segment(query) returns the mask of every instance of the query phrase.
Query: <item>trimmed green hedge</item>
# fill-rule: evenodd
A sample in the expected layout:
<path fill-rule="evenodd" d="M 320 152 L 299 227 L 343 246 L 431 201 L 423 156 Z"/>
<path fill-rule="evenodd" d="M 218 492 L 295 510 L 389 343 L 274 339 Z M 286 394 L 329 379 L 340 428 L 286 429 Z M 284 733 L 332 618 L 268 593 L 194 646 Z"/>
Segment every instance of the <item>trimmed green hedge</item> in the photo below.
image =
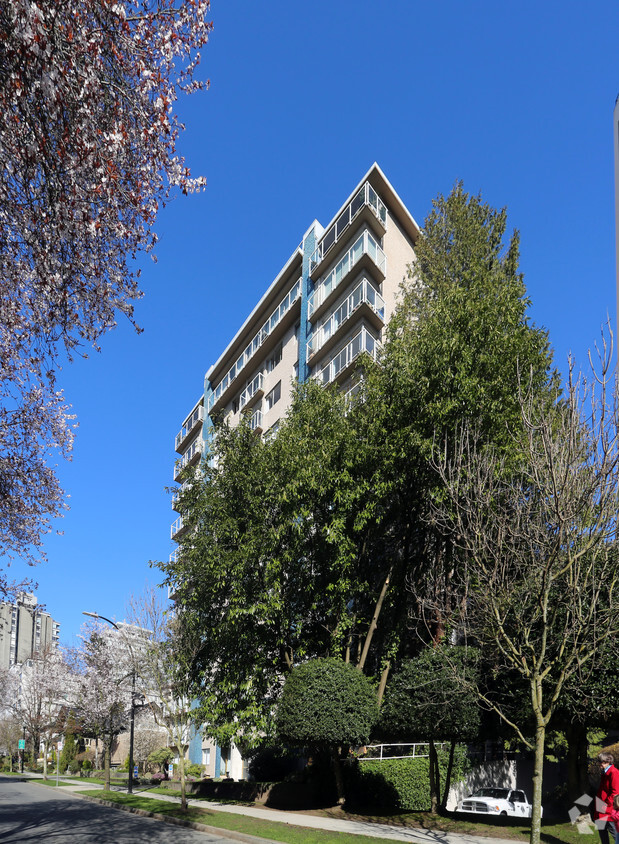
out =
<path fill-rule="evenodd" d="M 348 768 L 347 797 L 347 807 L 370 807 L 377 810 L 426 811 L 430 810 L 429 760 L 426 756 L 413 758 L 381 760 L 366 760 Z M 452 786 L 462 780 L 469 767 L 466 756 L 466 748 L 462 745 L 456 745 L 451 780 Z M 448 756 L 447 751 L 439 751 L 439 761 L 441 777 L 441 790 L 444 786 L 447 768 Z"/>

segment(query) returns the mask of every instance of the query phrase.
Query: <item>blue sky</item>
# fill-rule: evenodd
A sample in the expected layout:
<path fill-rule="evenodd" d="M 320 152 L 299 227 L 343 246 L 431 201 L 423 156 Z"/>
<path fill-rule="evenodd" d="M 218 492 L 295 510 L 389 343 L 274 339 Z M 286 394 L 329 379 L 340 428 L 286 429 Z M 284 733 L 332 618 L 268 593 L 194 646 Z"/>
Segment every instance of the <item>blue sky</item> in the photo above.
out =
<path fill-rule="evenodd" d="M 138 337 L 126 323 L 103 339 L 103 351 L 64 369 L 61 381 L 80 423 L 72 462 L 58 466 L 71 508 L 45 543 L 49 560 L 34 571 L 12 566 L 13 577 L 33 574 L 39 583 L 38 596 L 61 626 L 62 641 L 71 645 L 88 609 L 122 621 L 128 596 L 159 580 L 147 561 L 167 558 L 172 548 L 168 531 L 174 516 L 165 487 L 172 484 L 175 434 L 202 390 L 204 375 L 316 218 L 325 225 L 373 162 L 377 161 L 420 225 L 437 193 L 448 193 L 457 180 L 492 204 L 508 208 L 510 225 L 522 233 L 522 263 L 535 322 L 547 328 L 560 366 L 572 350 L 581 361 L 616 308 L 612 112 L 619 85 L 619 5 L 615 2 L 487 2 L 388 0 L 380 4 L 359 0 L 282 1 L 212 0 L 214 32 L 203 56 L 202 74 L 211 80 L 210 90 L 179 105 L 186 128 L 180 145 L 194 173 L 206 175 L 209 184 L 201 195 L 177 198 L 160 214 L 158 263 L 145 262 L 137 319 L 145 331 Z"/>

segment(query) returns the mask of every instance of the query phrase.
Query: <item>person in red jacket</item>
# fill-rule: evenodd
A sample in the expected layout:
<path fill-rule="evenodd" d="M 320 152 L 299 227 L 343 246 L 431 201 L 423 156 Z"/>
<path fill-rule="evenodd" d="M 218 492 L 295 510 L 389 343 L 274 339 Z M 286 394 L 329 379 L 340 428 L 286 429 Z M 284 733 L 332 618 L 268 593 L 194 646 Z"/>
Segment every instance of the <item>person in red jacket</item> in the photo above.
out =
<path fill-rule="evenodd" d="M 601 773 L 600 782 L 596 797 L 594 817 L 598 828 L 601 844 L 609 844 L 609 832 L 614 836 L 615 844 L 619 844 L 619 836 L 617 824 L 611 815 L 615 810 L 614 803 L 614 798 L 619 795 L 619 771 L 614 765 L 614 756 L 609 753 L 601 753 L 598 757 Z"/>

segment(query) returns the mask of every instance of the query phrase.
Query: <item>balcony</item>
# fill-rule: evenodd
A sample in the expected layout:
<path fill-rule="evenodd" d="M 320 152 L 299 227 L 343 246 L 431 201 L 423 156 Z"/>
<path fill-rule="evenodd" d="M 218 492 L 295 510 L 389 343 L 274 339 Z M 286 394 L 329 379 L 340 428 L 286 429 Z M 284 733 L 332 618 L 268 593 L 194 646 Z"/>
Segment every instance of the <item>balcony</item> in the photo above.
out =
<path fill-rule="evenodd" d="M 320 326 L 307 343 L 307 359 L 309 360 L 321 349 L 335 344 L 339 330 L 355 315 L 360 316 L 368 316 L 378 330 L 381 330 L 385 320 L 385 302 L 380 294 L 367 278 L 363 278 L 353 291 L 329 318 L 329 319 Z"/>
<path fill-rule="evenodd" d="M 183 470 L 189 466 L 197 464 L 203 449 L 203 440 L 198 436 L 192 443 L 182 457 L 176 460 L 174 466 L 174 480 L 177 481 L 181 478 Z"/>
<path fill-rule="evenodd" d="M 239 401 L 239 409 L 242 409 L 252 400 L 263 395 L 263 382 L 264 378 L 262 373 L 258 373 L 242 392 Z"/>
<path fill-rule="evenodd" d="M 357 335 L 330 360 L 328 364 L 317 371 L 314 376 L 323 386 L 336 381 L 341 382 L 348 373 L 357 357 L 363 353 L 367 353 L 375 360 L 381 344 L 370 334 L 364 325 Z"/>
<path fill-rule="evenodd" d="M 262 433 L 263 429 L 263 415 L 261 410 L 256 410 L 252 415 L 250 422 L 250 429 L 258 434 Z"/>
<path fill-rule="evenodd" d="M 176 520 L 171 526 L 170 534 L 172 539 L 179 536 L 184 530 L 183 517 L 179 516 Z"/>
<path fill-rule="evenodd" d="M 386 233 L 386 207 L 370 184 L 366 182 L 324 235 L 310 259 L 310 275 L 319 275 L 321 265 L 331 250 L 341 239 L 353 221 L 361 217 L 366 218 L 369 223 L 378 229 L 377 233 L 380 238 Z"/>
<path fill-rule="evenodd" d="M 182 428 L 176 436 L 175 441 L 175 451 L 182 454 L 187 441 L 196 430 L 199 425 L 203 423 L 204 419 L 204 407 L 201 405 L 196 408 L 188 419 L 187 419 Z"/>
<path fill-rule="evenodd" d="M 308 316 L 310 320 L 317 317 L 323 306 L 332 296 L 335 291 L 357 265 L 361 269 L 366 267 L 371 271 L 371 275 L 377 275 L 382 282 L 386 275 L 386 256 L 374 237 L 366 230 L 360 236 L 331 271 L 323 279 L 308 299 Z"/>
<path fill-rule="evenodd" d="M 282 321 L 300 297 L 301 293 L 301 278 L 299 278 L 268 319 L 259 330 L 232 367 L 227 372 L 208 398 L 207 410 L 209 414 L 216 411 L 221 407 L 225 394 L 235 380 L 275 329 Z"/>

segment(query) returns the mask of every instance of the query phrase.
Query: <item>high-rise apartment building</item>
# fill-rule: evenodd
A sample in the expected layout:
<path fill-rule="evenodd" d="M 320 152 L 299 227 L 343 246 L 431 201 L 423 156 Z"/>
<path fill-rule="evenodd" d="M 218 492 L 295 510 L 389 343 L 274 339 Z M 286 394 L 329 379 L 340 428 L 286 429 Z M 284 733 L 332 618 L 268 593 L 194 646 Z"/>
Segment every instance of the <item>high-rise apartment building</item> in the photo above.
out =
<path fill-rule="evenodd" d="M 213 419 L 220 418 L 235 426 L 246 413 L 256 434 L 273 435 L 290 404 L 293 381 L 315 378 L 323 385 L 336 383 L 343 392 L 353 391 L 358 377 L 354 362 L 363 351 L 375 357 L 382 341 L 384 329 L 394 309 L 400 285 L 415 257 L 414 246 L 419 234 L 419 227 L 377 164 L 373 165 L 325 228 L 316 220 L 223 352 L 206 373 L 204 390 L 193 406 L 175 439 L 177 455 L 173 479 L 180 480 L 183 468 L 198 463 L 207 448 Z M 172 526 L 171 537 L 176 537 L 183 528 L 180 516 Z"/>
<path fill-rule="evenodd" d="M 23 664 L 48 647 L 57 647 L 60 636 L 60 624 L 52 619 L 50 614 L 40 608 L 36 597 L 29 593 L 21 593 L 14 603 L 0 602 L 0 668 L 7 668 Z"/>

